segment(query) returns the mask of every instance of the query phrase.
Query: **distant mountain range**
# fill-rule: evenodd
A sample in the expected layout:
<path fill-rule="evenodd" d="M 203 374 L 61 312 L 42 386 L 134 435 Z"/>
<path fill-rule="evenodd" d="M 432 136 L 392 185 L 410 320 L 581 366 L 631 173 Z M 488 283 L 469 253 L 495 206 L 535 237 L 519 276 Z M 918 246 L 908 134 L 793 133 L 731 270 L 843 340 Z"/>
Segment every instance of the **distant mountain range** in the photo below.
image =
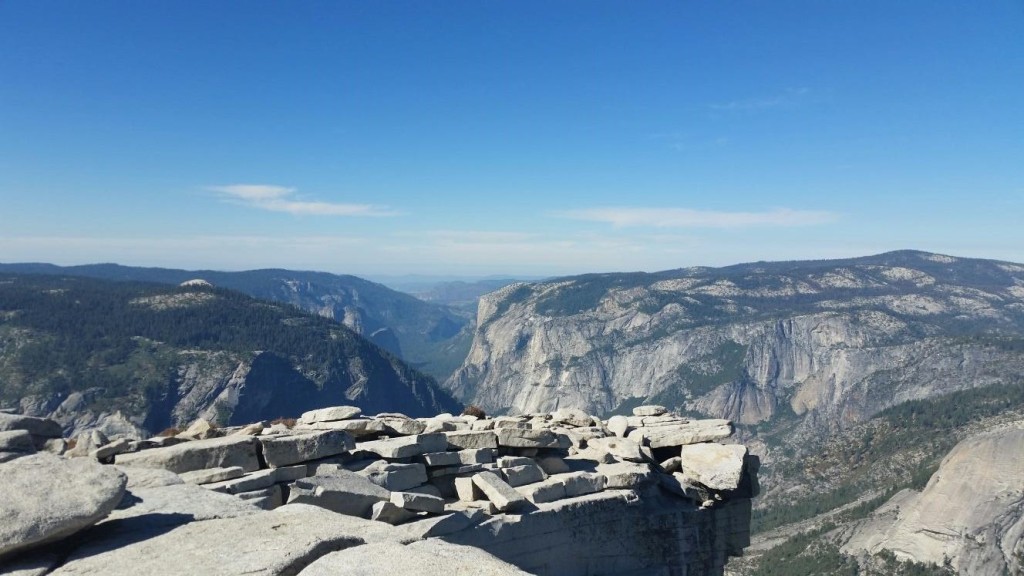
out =
<path fill-rule="evenodd" d="M 955 445 L 966 446 L 946 469 L 1014 469 L 1001 460 L 1008 444 L 1020 453 L 1019 434 L 998 432 L 1024 423 L 1024 264 L 901 251 L 844 260 L 751 263 L 719 268 L 698 267 L 651 273 L 590 274 L 534 282 L 453 284 L 437 287 L 429 303 L 352 276 L 278 270 L 229 273 L 98 266 L 0 265 L 0 271 L 82 275 L 122 280 L 118 284 L 42 276 L 0 277 L 0 402 L 63 420 L 68 427 L 158 426 L 204 415 L 232 422 L 268 410 L 291 416 L 304 405 L 352 397 L 369 410 L 442 411 L 457 409 L 456 400 L 480 405 L 489 412 L 542 412 L 574 406 L 599 415 L 626 413 L 641 403 L 662 404 L 680 413 L 733 419 L 741 438 L 761 460 L 761 494 L 755 501 L 755 543 L 729 570 L 738 575 L 879 573 L 946 576 L 962 566 L 972 574 L 1004 574 L 1024 566 L 1024 503 L 1000 475 L 977 474 L 976 482 L 1006 488 L 997 495 L 972 495 L 969 518 L 957 519 L 933 509 L 952 496 L 936 471 Z M 338 319 L 444 381 L 441 387 L 332 321 L 227 292 L 227 287 Z M 198 277 L 219 288 L 137 285 L 133 279 L 176 284 Z M 887 546 L 880 531 L 898 535 L 902 544 Z M 923 518 L 937 519 L 965 524 L 931 526 Z M 474 315 L 471 303 L 486 288 L 498 288 L 481 296 Z M 977 455 L 972 445 L 1000 446 Z"/>
<path fill-rule="evenodd" d="M 693 268 L 654 273 L 600 274 L 560 278 L 539 283 L 510 285 L 481 299 L 473 346 L 464 364 L 447 384 L 459 397 L 490 409 L 526 412 L 572 406 L 604 415 L 643 402 L 658 402 L 674 408 L 727 417 L 746 424 L 757 424 L 788 413 L 816 418 L 834 426 L 855 422 L 894 403 L 1001 380 L 1016 369 L 1017 354 L 1003 352 L 1005 340 L 1024 336 L 1024 265 L 967 259 L 908 251 L 848 260 L 743 264 L 719 269 Z"/>
<path fill-rule="evenodd" d="M 755 502 L 755 528 L 774 539 L 763 564 L 749 558 L 742 574 L 850 574 L 851 557 L 841 554 L 843 527 L 869 513 L 901 488 L 922 488 L 955 442 L 1000 423 L 1024 417 L 1024 264 L 901 251 L 856 259 L 742 264 L 723 268 L 691 268 L 652 273 L 592 274 L 510 285 L 481 298 L 472 347 L 464 364 L 445 384 L 456 397 L 490 411 L 538 412 L 573 406 L 595 414 L 627 413 L 638 404 L 659 403 L 683 413 L 733 419 L 745 441 L 762 459 L 762 494 Z M 1001 512 L 999 538 L 1013 538 L 1024 512 L 1024 503 Z M 919 572 L 873 557 L 878 573 L 947 574 L 946 568 Z M 1003 558 L 1001 566 L 1014 565 L 990 532 L 986 550 L 970 552 L 980 558 Z M 920 530 L 952 530 L 948 527 L 924 526 Z M 972 549 L 964 542 L 948 550 Z"/>
<path fill-rule="evenodd" d="M 326 405 L 355 404 L 370 412 L 398 411 L 417 416 L 460 410 L 460 405 L 438 387 L 436 382 L 337 322 L 289 306 L 255 299 L 238 292 L 196 284 L 182 287 L 66 276 L 0 273 L 0 405 L 58 420 L 68 433 L 91 428 L 131 435 L 151 434 L 171 426 L 186 425 L 200 416 L 222 425 L 291 416 Z"/>
<path fill-rule="evenodd" d="M 421 300 L 410 295 L 355 276 L 316 272 L 270 269 L 235 272 L 134 267 L 111 264 L 100 264 L 62 267 L 49 264 L 27 263 L 23 264 L 0 264 L 0 272 L 79 276 L 122 281 L 152 282 L 176 285 L 192 279 L 203 279 L 218 287 L 236 290 L 257 298 L 292 304 L 308 311 L 336 320 L 403 359 L 416 368 L 443 381 L 460 365 L 469 347 L 472 321 L 475 313 Z"/>

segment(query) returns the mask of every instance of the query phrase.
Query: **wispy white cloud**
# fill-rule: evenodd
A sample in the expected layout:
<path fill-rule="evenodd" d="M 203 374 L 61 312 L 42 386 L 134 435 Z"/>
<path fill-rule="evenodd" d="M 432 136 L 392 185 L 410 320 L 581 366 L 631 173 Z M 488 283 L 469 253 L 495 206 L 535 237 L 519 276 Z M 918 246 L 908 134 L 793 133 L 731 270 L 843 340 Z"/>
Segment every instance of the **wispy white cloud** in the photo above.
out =
<path fill-rule="evenodd" d="M 307 201 L 296 199 L 297 189 L 273 185 L 257 184 L 235 184 L 227 185 L 209 186 L 205 189 L 219 194 L 222 198 L 267 211 L 280 212 L 296 215 L 353 216 L 392 216 L 398 214 L 384 206 L 365 204 L 334 203 L 317 201 Z"/>
<path fill-rule="evenodd" d="M 783 208 L 760 212 L 745 212 L 709 211 L 679 208 L 605 207 L 564 211 L 555 213 L 555 216 L 578 220 L 608 223 L 618 228 L 628 227 L 681 228 L 735 228 L 758 227 L 793 227 L 825 224 L 837 220 L 839 215 L 826 211 L 795 210 Z"/>
<path fill-rule="evenodd" d="M 788 89 L 783 93 L 772 96 L 741 99 L 712 103 L 707 106 L 713 110 L 720 111 L 749 112 L 781 107 L 797 104 L 809 91 L 806 87 Z"/>

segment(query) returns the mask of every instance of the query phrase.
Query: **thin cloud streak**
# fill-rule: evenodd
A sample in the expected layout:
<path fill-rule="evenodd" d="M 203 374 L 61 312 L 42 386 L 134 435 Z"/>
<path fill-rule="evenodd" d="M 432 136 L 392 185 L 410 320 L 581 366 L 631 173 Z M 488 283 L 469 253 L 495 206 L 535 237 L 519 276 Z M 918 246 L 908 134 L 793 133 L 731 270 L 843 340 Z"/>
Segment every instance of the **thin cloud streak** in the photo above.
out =
<path fill-rule="evenodd" d="M 333 203 L 317 201 L 303 201 L 293 199 L 297 192 L 297 188 L 258 184 L 235 184 L 229 185 L 209 186 L 205 189 L 216 193 L 226 200 L 238 202 L 259 209 L 296 215 L 337 216 L 363 216 L 370 217 L 393 216 L 398 214 L 383 206 L 364 204 Z"/>
<path fill-rule="evenodd" d="M 784 208 L 761 212 L 739 212 L 707 211 L 679 208 L 606 207 L 565 211 L 554 214 L 560 217 L 577 220 L 607 223 L 617 228 L 634 227 L 677 228 L 726 228 L 731 229 L 753 227 L 791 227 L 821 225 L 835 221 L 839 218 L 835 213 L 824 211 L 793 210 Z"/>

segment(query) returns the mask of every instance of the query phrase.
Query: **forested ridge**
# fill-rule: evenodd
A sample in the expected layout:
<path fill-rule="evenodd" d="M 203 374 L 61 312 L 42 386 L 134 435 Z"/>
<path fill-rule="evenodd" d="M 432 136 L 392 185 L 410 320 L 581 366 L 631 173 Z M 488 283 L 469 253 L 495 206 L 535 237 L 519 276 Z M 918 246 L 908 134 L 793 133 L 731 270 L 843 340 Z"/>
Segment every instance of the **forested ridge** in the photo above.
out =
<path fill-rule="evenodd" d="M 99 392 L 91 395 L 96 409 L 122 408 L 142 412 L 172 387 L 183 358 L 198 353 L 215 354 L 250 361 L 259 353 L 284 360 L 316 387 L 338 385 L 346 388 L 364 379 L 372 385 L 404 383 L 415 393 L 438 398 L 442 404 L 453 404 L 432 380 L 335 321 L 309 314 L 291 305 L 261 301 L 234 291 L 204 285 L 179 287 L 131 282 L 116 282 L 77 277 L 0 274 L 0 401 L 10 406 L 29 396 L 59 399 L 75 391 L 99 388 Z"/>

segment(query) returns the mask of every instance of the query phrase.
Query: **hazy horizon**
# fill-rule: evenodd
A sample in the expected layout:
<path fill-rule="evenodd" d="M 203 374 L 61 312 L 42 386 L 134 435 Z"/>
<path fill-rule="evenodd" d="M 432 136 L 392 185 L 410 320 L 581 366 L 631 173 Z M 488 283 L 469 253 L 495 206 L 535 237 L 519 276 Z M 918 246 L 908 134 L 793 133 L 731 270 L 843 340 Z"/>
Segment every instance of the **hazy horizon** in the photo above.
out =
<path fill-rule="evenodd" d="M 0 261 L 0 265 L 54 265 L 64 267 L 102 265 L 114 265 L 130 267 L 175 269 L 188 271 L 241 272 L 269 269 L 282 269 L 300 272 L 310 272 L 357 276 L 404 292 L 414 287 L 424 288 L 446 282 L 455 282 L 460 281 L 469 283 L 493 280 L 541 281 L 564 276 L 609 273 L 654 273 L 694 267 L 719 268 L 737 265 L 750 265 L 764 262 L 837 260 L 877 256 L 890 252 L 907 251 L 929 253 L 961 259 L 977 259 L 1001 261 L 1014 264 L 1024 265 L 1024 261 L 1009 260 L 973 255 L 940 253 L 909 248 L 895 250 L 868 254 L 861 254 L 832 258 L 800 258 L 769 260 L 750 260 L 712 264 L 693 264 L 669 268 L 646 270 L 637 269 L 607 270 L 585 270 L 580 272 L 564 274 L 499 273 L 487 274 L 400 273 L 384 274 L 371 273 L 367 274 L 343 270 L 331 270 L 282 266 L 270 266 L 246 268 L 223 268 L 185 265 L 177 266 L 161 266 L 141 264 L 126 264 L 122 262 L 86 262 L 74 264 L 62 264 L 55 262 L 31 261 Z"/>

